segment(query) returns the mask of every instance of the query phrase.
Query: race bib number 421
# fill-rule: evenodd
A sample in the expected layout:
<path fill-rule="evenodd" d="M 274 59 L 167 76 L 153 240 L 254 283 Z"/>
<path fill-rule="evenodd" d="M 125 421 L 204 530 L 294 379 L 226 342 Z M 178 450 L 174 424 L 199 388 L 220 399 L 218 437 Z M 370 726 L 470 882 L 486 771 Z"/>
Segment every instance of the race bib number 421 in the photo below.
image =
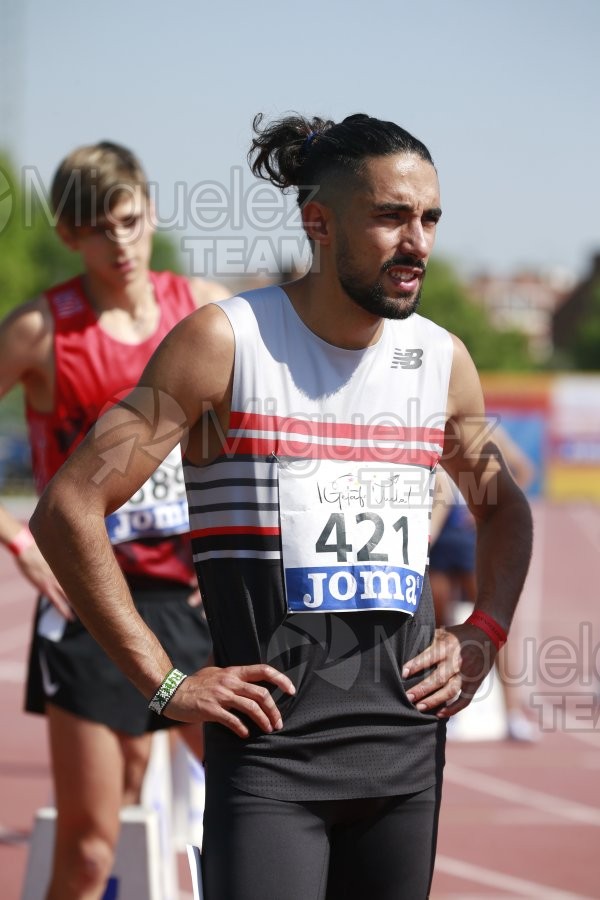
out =
<path fill-rule="evenodd" d="M 428 553 L 430 494 L 433 477 L 429 469 L 327 460 L 319 461 L 318 471 L 304 474 L 305 461 L 283 463 L 278 469 L 282 551 L 288 612 L 342 612 L 374 609 L 399 611 L 413 615 L 419 605 Z"/>

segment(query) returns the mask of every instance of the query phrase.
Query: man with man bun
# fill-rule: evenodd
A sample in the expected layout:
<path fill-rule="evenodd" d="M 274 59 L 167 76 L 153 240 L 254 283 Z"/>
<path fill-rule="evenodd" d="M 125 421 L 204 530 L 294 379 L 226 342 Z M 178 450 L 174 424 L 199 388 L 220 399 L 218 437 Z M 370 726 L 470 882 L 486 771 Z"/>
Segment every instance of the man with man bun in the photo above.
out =
<path fill-rule="evenodd" d="M 206 307 L 175 328 L 157 351 L 127 403 L 146 412 L 134 423 L 124 406 L 109 412 L 46 490 L 33 520 L 34 533 L 66 590 L 79 598 L 79 613 L 100 642 L 161 714 L 185 721 L 206 721 L 207 787 L 203 873 L 206 900 L 425 899 L 433 872 L 447 718 L 468 705 L 505 640 L 528 566 L 531 543 L 530 509 L 487 433 L 481 387 L 472 360 L 461 341 L 416 312 L 441 210 L 437 174 L 427 147 L 396 124 L 357 114 L 338 123 L 294 115 L 265 125 L 258 116 L 249 159 L 253 172 L 282 188 L 297 190 L 303 225 L 314 252 L 311 270 L 295 282 L 250 292 Z M 174 401 L 160 422 L 161 455 L 182 439 L 194 558 L 213 640 L 215 665 L 195 673 L 178 671 L 154 635 L 138 620 L 125 583 L 109 555 L 102 517 L 149 476 L 153 464 L 129 448 L 152 441 L 156 429 L 147 398 L 162 391 Z M 464 624 L 436 631 L 427 573 L 429 521 L 435 469 L 441 464 L 459 485 L 478 523 L 478 595 L 474 614 Z M 99 480 L 107 427 L 123 446 L 123 464 Z"/>

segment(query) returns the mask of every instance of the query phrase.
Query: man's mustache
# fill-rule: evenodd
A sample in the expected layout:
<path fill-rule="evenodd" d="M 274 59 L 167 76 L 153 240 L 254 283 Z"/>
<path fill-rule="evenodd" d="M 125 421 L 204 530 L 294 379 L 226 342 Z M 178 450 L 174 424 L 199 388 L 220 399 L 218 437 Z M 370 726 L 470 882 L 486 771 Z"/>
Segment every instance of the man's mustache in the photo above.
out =
<path fill-rule="evenodd" d="M 393 267 L 402 266 L 406 267 L 417 268 L 424 272 L 426 267 L 423 261 L 414 257 L 406 255 L 397 256 L 392 259 L 385 262 L 381 268 L 384 273 Z"/>

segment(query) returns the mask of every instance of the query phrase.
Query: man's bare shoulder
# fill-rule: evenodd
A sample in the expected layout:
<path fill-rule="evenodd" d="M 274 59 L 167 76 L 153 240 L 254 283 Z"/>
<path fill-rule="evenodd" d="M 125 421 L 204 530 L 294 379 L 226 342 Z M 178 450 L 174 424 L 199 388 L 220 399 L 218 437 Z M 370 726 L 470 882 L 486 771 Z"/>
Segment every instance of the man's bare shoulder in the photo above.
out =
<path fill-rule="evenodd" d="M 188 422 L 195 423 L 209 405 L 220 408 L 228 396 L 233 371 L 235 351 L 234 335 L 228 318 L 220 307 L 213 304 L 197 309 L 175 326 L 163 340 L 143 374 L 140 385 L 152 387 L 171 397 L 185 413 Z"/>
<path fill-rule="evenodd" d="M 453 348 L 453 357 L 448 396 L 448 413 L 450 417 L 455 416 L 479 414 L 483 412 L 483 396 L 480 379 L 474 362 L 467 348 L 461 339 L 451 333 Z"/>
<path fill-rule="evenodd" d="M 45 386 L 53 365 L 53 327 L 49 308 L 45 297 L 38 297 L 21 305 L 8 314 L 0 324 L 0 395 L 4 395 L 21 380 L 29 388 L 35 380 L 39 388 L 39 378 Z"/>
<path fill-rule="evenodd" d="M 30 353 L 34 356 L 39 356 L 40 352 L 47 352 L 49 340 L 52 336 L 53 330 L 52 319 L 46 297 L 41 295 L 18 306 L 9 313 L 0 324 L 0 339 L 2 346 L 20 353 Z"/>
<path fill-rule="evenodd" d="M 191 291 L 197 306 L 201 307 L 207 304 L 216 302 L 231 297 L 231 291 L 225 286 L 217 282 L 198 277 L 190 277 L 188 281 Z"/>
<path fill-rule="evenodd" d="M 208 303 L 202 306 L 193 312 L 178 323 L 165 339 L 165 342 L 171 343 L 171 339 L 180 341 L 201 339 L 210 342 L 215 341 L 219 342 L 223 340 L 233 343 L 233 332 L 228 317 L 220 306 Z"/>
<path fill-rule="evenodd" d="M 21 329 L 26 332 L 30 330 L 38 334 L 44 329 L 52 330 L 52 320 L 46 296 L 42 294 L 16 306 L 7 314 L 0 324 L 1 328 Z"/>
<path fill-rule="evenodd" d="M 182 373 L 187 379 L 196 377 L 201 373 L 204 379 L 211 380 L 229 376 L 233 363 L 235 345 L 233 331 L 228 318 L 221 308 L 213 304 L 209 304 L 193 312 L 175 326 L 169 334 L 164 338 L 157 355 L 162 377 L 178 374 L 179 379 Z"/>

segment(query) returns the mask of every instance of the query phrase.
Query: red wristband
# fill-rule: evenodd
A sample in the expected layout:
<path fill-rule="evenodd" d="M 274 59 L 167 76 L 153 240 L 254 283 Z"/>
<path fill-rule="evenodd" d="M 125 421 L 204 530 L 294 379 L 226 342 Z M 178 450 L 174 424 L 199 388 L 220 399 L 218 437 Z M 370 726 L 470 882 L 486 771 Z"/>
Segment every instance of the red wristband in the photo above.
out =
<path fill-rule="evenodd" d="M 13 556 L 18 557 L 26 550 L 35 544 L 35 541 L 28 527 L 24 526 L 15 536 L 11 541 L 6 544 L 7 548 Z"/>
<path fill-rule="evenodd" d="M 466 622 L 482 630 L 490 639 L 495 645 L 498 651 L 507 642 L 507 633 L 494 618 L 481 611 L 475 610 L 469 617 Z"/>

